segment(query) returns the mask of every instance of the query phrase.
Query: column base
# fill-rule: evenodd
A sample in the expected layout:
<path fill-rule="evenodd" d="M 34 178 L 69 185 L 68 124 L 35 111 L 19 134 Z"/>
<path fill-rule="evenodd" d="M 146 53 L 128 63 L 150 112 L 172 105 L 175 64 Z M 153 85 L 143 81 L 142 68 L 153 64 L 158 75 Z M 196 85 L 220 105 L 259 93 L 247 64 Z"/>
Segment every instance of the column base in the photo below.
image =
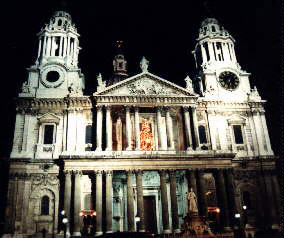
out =
<path fill-rule="evenodd" d="M 73 231 L 72 236 L 77 236 L 75 237 L 81 236 L 81 233 L 79 232 L 74 232 Z"/>
<path fill-rule="evenodd" d="M 106 148 L 106 151 L 112 151 L 112 148 Z"/>
<path fill-rule="evenodd" d="M 232 232 L 232 231 L 231 227 L 224 227 L 224 231 L 227 232 Z"/>
<path fill-rule="evenodd" d="M 138 231 L 140 232 L 146 232 L 146 230 L 145 229 L 141 229 L 141 230 Z"/>
<path fill-rule="evenodd" d="M 132 148 L 127 147 L 126 150 L 127 151 L 132 151 Z"/>
<path fill-rule="evenodd" d="M 114 232 L 112 231 L 106 231 L 107 234 L 112 233 Z"/>
<path fill-rule="evenodd" d="M 171 147 L 166 150 L 170 151 L 174 151 L 176 149 L 173 147 Z"/>
<path fill-rule="evenodd" d="M 176 229 L 175 228 L 174 233 L 181 233 L 181 230 L 180 229 Z"/>
<path fill-rule="evenodd" d="M 187 147 L 187 149 L 185 150 L 189 151 L 193 151 L 192 147 Z"/>
<path fill-rule="evenodd" d="M 96 231 L 95 236 L 99 236 L 103 234 L 103 232 L 101 231 L 98 232 L 97 233 Z"/>
<path fill-rule="evenodd" d="M 279 230 L 280 228 L 278 224 L 273 224 L 271 228 L 273 229 L 271 230 Z"/>
<path fill-rule="evenodd" d="M 163 234 L 170 234 L 171 232 L 171 230 L 169 229 L 165 229 L 167 230 L 163 230 Z"/>
<path fill-rule="evenodd" d="M 96 148 L 96 150 L 94 151 L 98 152 L 102 151 L 102 148 Z"/>

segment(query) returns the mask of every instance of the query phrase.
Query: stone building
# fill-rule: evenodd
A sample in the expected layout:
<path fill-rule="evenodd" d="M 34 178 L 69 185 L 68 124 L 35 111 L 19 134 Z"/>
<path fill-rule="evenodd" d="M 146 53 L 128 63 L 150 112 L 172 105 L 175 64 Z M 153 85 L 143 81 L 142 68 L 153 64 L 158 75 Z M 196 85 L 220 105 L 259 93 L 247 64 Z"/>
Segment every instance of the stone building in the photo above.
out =
<path fill-rule="evenodd" d="M 5 235 L 14 234 L 30 237 L 45 231 L 48 235 L 59 234 L 63 228 L 61 211 L 65 210 L 65 215 L 68 219 L 67 232 L 77 236 L 84 232 L 93 232 L 97 235 L 105 232 L 126 231 L 148 231 L 160 233 L 176 233 L 182 230 L 184 218 L 188 212 L 187 194 L 192 187 L 198 199 L 198 211 L 200 216 L 205 216 L 213 226 L 217 224 L 219 229 L 230 231 L 240 222 L 254 228 L 272 227 L 277 230 L 279 223 L 280 199 L 278 183 L 275 171 L 275 157 L 272 151 L 265 118 L 264 103 L 256 88 L 251 88 L 249 80 L 250 74 L 241 69 L 237 61 L 234 48 L 235 39 L 213 18 L 206 18 L 201 25 L 193 54 L 196 60 L 197 74 L 193 79 L 185 78 L 185 89 L 148 71 L 149 61 L 143 57 L 140 64 L 141 73 L 129 77 L 123 50 L 119 50 L 113 61 L 114 74 L 110 80 L 104 80 L 101 75 L 97 76 L 97 90 L 91 95 L 84 95 L 84 76 L 78 66 L 79 35 L 69 13 L 58 11 L 38 34 L 39 41 L 37 62 L 28 69 L 29 77 L 23 84 L 22 90 L 17 99 L 17 111 L 13 146 L 10 158 L 10 171 L 5 230 Z M 241 221 L 234 217 L 238 212 L 241 216 Z M 221 212 L 216 215 L 217 207 Z"/>

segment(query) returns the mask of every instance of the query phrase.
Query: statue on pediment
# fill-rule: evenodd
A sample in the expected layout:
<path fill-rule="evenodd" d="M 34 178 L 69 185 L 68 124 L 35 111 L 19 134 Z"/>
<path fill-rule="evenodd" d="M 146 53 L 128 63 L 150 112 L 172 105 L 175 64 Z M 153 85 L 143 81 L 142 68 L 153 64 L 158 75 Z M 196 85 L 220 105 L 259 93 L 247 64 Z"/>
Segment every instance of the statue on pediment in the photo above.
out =
<path fill-rule="evenodd" d="M 141 61 L 140 62 L 140 67 L 143 73 L 144 72 L 148 72 L 149 61 L 143 56 Z"/>
<path fill-rule="evenodd" d="M 192 84 L 192 81 L 188 75 L 184 80 L 185 80 L 186 84 L 186 89 L 192 93 L 194 92 Z"/>
<path fill-rule="evenodd" d="M 22 85 L 22 92 L 25 93 L 29 93 L 29 88 L 28 83 L 26 80 Z"/>
<path fill-rule="evenodd" d="M 102 80 L 102 76 L 100 72 L 97 77 L 97 83 L 98 87 L 97 85 L 97 91 L 100 91 L 105 89 L 106 87 L 106 82 Z"/>

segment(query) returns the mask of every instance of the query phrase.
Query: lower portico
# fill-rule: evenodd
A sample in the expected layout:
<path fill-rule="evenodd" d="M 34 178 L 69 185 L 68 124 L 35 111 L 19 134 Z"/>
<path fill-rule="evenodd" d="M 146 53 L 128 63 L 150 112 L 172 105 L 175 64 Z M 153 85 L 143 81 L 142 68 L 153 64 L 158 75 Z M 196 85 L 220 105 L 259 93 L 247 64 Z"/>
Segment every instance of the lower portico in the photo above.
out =
<path fill-rule="evenodd" d="M 64 209 L 68 215 L 72 225 L 71 229 L 72 235 L 77 235 L 84 229 L 82 220 L 79 215 L 81 211 L 91 208 L 96 214 L 94 229 L 95 235 L 118 231 L 150 231 L 160 233 L 179 233 L 182 225 L 184 216 L 188 213 L 187 200 L 187 194 L 191 186 L 198 197 L 199 211 L 199 215 L 207 217 L 208 213 L 207 190 L 204 179 L 205 174 L 213 174 L 217 186 L 224 186 L 224 182 L 228 183 L 227 178 L 227 173 L 231 173 L 233 154 L 227 154 L 225 158 L 210 158 L 199 160 L 193 157 L 189 158 L 184 157 L 163 159 L 155 158 L 140 158 L 139 160 L 131 158 L 116 159 L 108 158 L 95 159 L 62 157 L 64 161 L 65 187 Z M 227 190 L 216 188 L 217 203 L 215 205 L 222 209 L 222 220 L 226 230 L 230 230 L 230 223 L 229 210 L 237 210 L 234 206 L 235 202 L 229 204 L 226 194 Z M 91 204 L 88 208 L 84 201 L 86 196 L 91 196 Z M 153 216 L 149 218 L 149 209 L 152 210 Z M 83 191 L 85 187 L 92 188 L 87 191 Z M 81 183 L 81 190 L 77 185 Z M 226 180 L 223 179 L 226 173 Z M 70 203 L 74 200 L 74 204 Z"/>

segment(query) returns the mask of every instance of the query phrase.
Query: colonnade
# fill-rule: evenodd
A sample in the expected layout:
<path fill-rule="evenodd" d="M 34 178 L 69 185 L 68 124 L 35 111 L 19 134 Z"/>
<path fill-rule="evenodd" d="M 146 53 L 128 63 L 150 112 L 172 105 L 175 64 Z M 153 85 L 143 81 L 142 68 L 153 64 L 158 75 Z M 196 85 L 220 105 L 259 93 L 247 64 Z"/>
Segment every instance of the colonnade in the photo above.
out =
<path fill-rule="evenodd" d="M 156 119 L 157 129 L 158 145 L 156 145 L 156 150 L 175 150 L 172 115 L 171 117 L 170 112 L 170 107 L 156 107 Z M 113 123 L 111 114 L 112 110 L 112 106 L 108 105 L 105 106 L 101 105 L 97 105 L 96 108 L 97 113 L 96 122 L 96 151 L 102 151 L 103 119 L 104 114 L 103 111 L 103 107 L 105 107 L 106 113 L 106 151 L 113 151 L 112 144 L 113 139 L 112 136 L 112 123 Z M 198 123 L 196 109 L 196 105 L 189 106 L 191 107 L 185 106 L 183 108 L 184 124 L 185 128 L 186 142 L 185 146 L 187 150 L 193 150 L 195 144 L 195 149 L 200 149 L 200 143 L 198 129 Z M 127 151 L 133 150 L 131 143 L 132 135 L 131 112 L 131 108 L 134 108 L 134 126 L 135 146 L 134 150 L 141 151 L 140 144 L 140 129 L 139 122 L 140 124 L 139 106 L 125 106 L 126 140 L 127 145 L 126 148 Z M 165 112 L 165 129 L 167 133 L 166 138 L 163 138 L 163 130 L 161 120 L 162 116 L 162 112 Z M 196 140 L 193 142 L 194 138 Z"/>
<path fill-rule="evenodd" d="M 49 57 L 56 56 L 61 57 L 63 58 L 67 56 L 70 57 L 70 62 L 74 61 L 78 62 L 77 61 L 78 41 L 75 37 L 64 35 L 55 36 L 51 35 L 44 35 L 44 36 L 40 38 L 39 42 L 38 55 L 38 59 L 41 57 Z"/>
<path fill-rule="evenodd" d="M 218 200 L 218 205 L 221 210 L 221 219 L 224 230 L 231 231 L 231 225 L 230 211 L 236 211 L 232 169 L 212 169 L 208 170 L 200 169 L 191 169 L 187 171 L 187 176 L 189 189 L 192 188 L 197 195 L 198 201 L 199 215 L 208 217 L 208 208 L 206 196 L 206 189 L 204 177 L 204 172 L 212 172 L 215 178 L 217 196 Z M 176 170 L 166 170 L 162 169 L 158 170 L 160 179 L 160 192 L 162 215 L 163 233 L 179 233 L 180 229 L 178 209 L 177 193 Z M 143 201 L 143 171 L 139 170 L 130 170 L 125 171 L 126 175 L 127 193 L 124 195 L 127 196 L 127 217 L 128 231 L 145 231 L 145 221 Z M 95 206 L 96 212 L 96 235 L 103 234 L 103 219 L 102 202 L 105 198 L 106 203 L 105 232 L 112 233 L 112 225 L 113 213 L 112 209 L 113 197 L 113 186 L 112 182 L 113 178 L 113 171 L 108 170 L 106 171 L 99 170 L 94 172 L 96 184 L 96 202 Z M 65 171 L 65 178 L 64 210 L 66 211 L 66 216 L 73 221 L 72 235 L 76 236 L 80 234 L 81 226 L 80 218 L 79 214 L 81 210 L 81 203 L 80 180 L 82 173 L 81 171 Z M 141 218 L 138 227 L 135 226 L 135 216 L 134 201 L 136 200 L 137 204 L 137 215 Z M 134 200 L 133 184 L 133 177 L 136 176 L 137 199 Z M 71 201 L 71 186 L 74 187 L 74 199 Z M 103 196 L 103 175 L 105 178 L 105 196 Z M 71 207 L 74 207 L 74 213 L 70 212 Z M 73 172 L 74 180 L 70 180 Z M 74 214 L 74 217 L 71 219 L 70 214 Z M 169 183 L 169 192 L 166 184 Z M 226 197 L 228 192 L 230 192 L 230 196 Z M 74 185 L 72 186 L 72 181 L 74 181 Z M 74 204 L 70 205 L 73 200 Z M 168 210 L 171 206 L 171 211 Z M 172 223 L 170 226 L 170 219 Z M 225 183 L 229 185 L 227 187 Z"/>

